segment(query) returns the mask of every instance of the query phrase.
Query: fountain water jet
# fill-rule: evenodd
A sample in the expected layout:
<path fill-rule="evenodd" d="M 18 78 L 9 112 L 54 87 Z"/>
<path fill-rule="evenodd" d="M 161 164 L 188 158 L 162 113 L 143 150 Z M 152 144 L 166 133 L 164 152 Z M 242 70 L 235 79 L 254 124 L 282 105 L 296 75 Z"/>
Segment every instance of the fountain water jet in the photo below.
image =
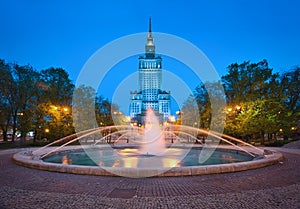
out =
<path fill-rule="evenodd" d="M 151 109 L 153 108 L 148 108 L 147 110 L 145 124 L 145 128 L 143 140 L 143 144 L 142 144 L 140 152 L 141 154 L 150 155 L 159 155 L 163 154 L 166 150 L 165 140 L 163 132 L 161 129 L 158 118 L 156 117 L 155 112 Z"/>

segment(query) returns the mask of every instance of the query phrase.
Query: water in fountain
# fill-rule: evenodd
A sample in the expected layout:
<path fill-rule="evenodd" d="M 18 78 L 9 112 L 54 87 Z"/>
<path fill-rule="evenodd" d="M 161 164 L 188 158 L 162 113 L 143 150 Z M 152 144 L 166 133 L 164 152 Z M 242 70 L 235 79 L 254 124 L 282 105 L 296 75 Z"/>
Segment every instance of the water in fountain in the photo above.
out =
<path fill-rule="evenodd" d="M 166 150 L 164 135 L 159 123 L 159 121 L 152 108 L 148 108 L 146 114 L 145 126 L 145 130 L 143 139 L 143 143 L 141 147 L 140 153 L 144 155 L 159 155 L 163 154 Z"/>
<path fill-rule="evenodd" d="M 84 165 L 91 165 L 88 160 L 92 161 L 93 165 L 98 165 L 112 173 L 119 175 L 131 177 L 146 177 L 160 174 L 173 167 L 200 166 L 210 164 L 214 164 L 231 163 L 233 158 L 236 162 L 253 160 L 257 155 L 261 156 L 264 151 L 240 140 L 223 134 L 188 126 L 180 125 L 170 125 L 166 127 L 161 127 L 157 116 L 151 108 L 147 110 L 144 128 L 129 125 L 101 127 L 77 133 L 77 137 L 72 135 L 56 141 L 60 143 L 66 140 L 67 142 L 58 147 L 51 147 L 47 146 L 39 149 L 32 154 L 48 162 L 52 162 L 53 158 L 64 163 L 64 155 L 68 154 L 68 159 L 72 161 L 72 164 Z M 81 144 L 85 154 L 77 154 L 81 151 L 76 147 L 70 149 L 65 146 L 82 140 Z M 142 169 L 138 172 L 134 172 L 126 173 L 129 168 L 137 168 Z M 207 137 L 205 141 L 198 140 L 197 134 L 201 134 Z M 113 144 L 102 145 L 111 137 Z M 213 144 L 211 140 L 216 140 L 223 141 L 219 148 L 219 142 Z M 192 141 L 201 143 L 193 149 Z M 110 134 L 102 135 L 103 132 Z M 48 147 L 50 150 L 43 150 Z M 87 159 L 83 164 L 83 159 Z M 243 146 L 235 145 L 238 143 Z M 67 152 L 64 150 L 72 150 Z M 86 158 L 82 157 L 86 154 Z M 236 149 L 236 152 L 231 151 Z M 88 139 L 95 138 L 92 140 Z"/>

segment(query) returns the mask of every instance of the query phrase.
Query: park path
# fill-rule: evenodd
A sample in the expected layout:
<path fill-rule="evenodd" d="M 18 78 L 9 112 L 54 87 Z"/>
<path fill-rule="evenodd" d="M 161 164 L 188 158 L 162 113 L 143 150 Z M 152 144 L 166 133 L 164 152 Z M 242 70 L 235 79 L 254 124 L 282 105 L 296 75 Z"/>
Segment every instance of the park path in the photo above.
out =
<path fill-rule="evenodd" d="M 275 148 L 273 149 L 283 153 L 284 157 L 283 163 L 278 164 L 259 169 L 233 173 L 197 176 L 181 177 L 158 177 L 136 179 L 120 177 L 109 177 L 78 175 L 50 172 L 31 169 L 19 166 L 13 163 L 11 159 L 12 155 L 19 150 L 5 150 L 0 152 L 0 166 L 1 170 L 0 179 L 0 208 L 95 208 L 273 208 L 300 208 L 300 149 Z"/>

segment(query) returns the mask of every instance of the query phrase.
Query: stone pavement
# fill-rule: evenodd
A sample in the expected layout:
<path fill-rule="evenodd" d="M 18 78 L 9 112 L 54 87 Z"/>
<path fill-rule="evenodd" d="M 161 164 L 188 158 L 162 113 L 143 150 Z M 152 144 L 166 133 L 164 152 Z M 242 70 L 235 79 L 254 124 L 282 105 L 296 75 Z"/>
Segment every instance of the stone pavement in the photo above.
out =
<path fill-rule="evenodd" d="M 149 178 L 135 179 L 120 177 L 109 177 L 78 175 L 50 172 L 26 168 L 14 164 L 11 159 L 12 155 L 19 150 L 8 150 L 0 152 L 0 208 L 83 208 L 178 208 L 280 208 L 300 208 L 300 150 L 296 149 L 276 148 L 276 150 L 282 152 L 285 158 L 283 163 L 278 164 L 259 169 L 233 173 L 183 177 L 155 177 Z"/>

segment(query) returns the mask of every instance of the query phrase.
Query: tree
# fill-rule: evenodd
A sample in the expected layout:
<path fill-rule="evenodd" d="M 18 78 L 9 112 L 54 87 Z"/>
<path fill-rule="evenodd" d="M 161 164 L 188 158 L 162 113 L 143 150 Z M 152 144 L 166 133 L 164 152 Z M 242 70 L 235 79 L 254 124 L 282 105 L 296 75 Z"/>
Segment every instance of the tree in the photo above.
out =
<path fill-rule="evenodd" d="M 227 98 L 227 102 L 231 104 L 234 103 L 239 104 L 237 103 L 243 102 L 252 101 L 265 98 L 268 89 L 268 85 L 273 76 L 271 67 L 269 68 L 267 60 L 263 60 L 257 63 L 244 62 L 240 64 L 235 63 L 228 66 L 228 74 L 222 77 L 222 83 L 223 83 Z"/>
<path fill-rule="evenodd" d="M 224 90 L 222 85 L 219 80 L 218 82 L 207 82 L 204 84 L 199 85 L 194 92 L 195 96 L 198 106 L 200 117 L 200 127 L 204 129 L 212 129 L 216 131 L 222 131 L 223 129 L 224 122 L 225 118 L 224 110 L 225 104 L 225 95 Z"/>
<path fill-rule="evenodd" d="M 11 113 L 9 99 L 8 99 L 10 94 L 9 93 L 8 88 L 12 82 L 11 67 L 9 64 L 5 63 L 5 61 L 0 59 L 0 125 L 2 132 L 4 142 L 5 141 L 7 141 L 7 134 L 11 124 Z"/>
<path fill-rule="evenodd" d="M 114 124 L 112 116 L 112 112 L 119 112 L 117 109 L 117 108 L 112 109 L 112 104 L 107 100 L 109 99 L 105 99 L 101 96 L 97 96 L 99 97 L 96 97 L 95 108 L 96 117 L 98 125 L 99 126 L 109 125 L 113 125 Z"/>
<path fill-rule="evenodd" d="M 197 103 L 195 97 L 192 95 L 190 95 L 187 100 L 183 103 L 181 110 L 181 124 L 184 125 L 188 126 L 197 127 L 199 126 L 199 112 Z"/>
<path fill-rule="evenodd" d="M 15 96 L 15 111 L 13 115 L 13 119 L 15 127 L 13 126 L 14 129 L 18 129 L 21 133 L 21 137 L 24 142 L 27 133 L 32 130 L 33 126 L 33 116 L 36 109 L 36 97 L 37 93 L 36 88 L 36 84 L 39 78 L 39 73 L 35 70 L 29 65 L 24 66 L 20 66 L 17 64 L 14 65 L 15 82 L 17 93 L 13 96 Z M 17 121 L 17 123 L 14 122 Z"/>
<path fill-rule="evenodd" d="M 248 136 L 260 136 L 261 144 L 264 144 L 264 137 L 265 133 L 269 133 L 269 139 L 271 139 L 272 134 L 276 138 L 276 133 L 279 129 L 279 119 L 280 115 L 278 114 L 283 108 L 280 102 L 276 102 L 268 99 L 266 100 L 258 100 L 246 102 L 241 104 L 239 112 L 237 109 L 231 111 L 228 115 L 228 120 L 232 120 L 226 123 L 227 127 L 227 132 L 236 136 L 244 138 Z"/>
<path fill-rule="evenodd" d="M 54 105 L 64 106 L 65 105 L 70 105 L 74 88 L 74 86 L 69 78 L 68 74 L 64 69 L 60 68 L 52 68 L 54 67 L 41 71 L 41 81 L 43 82 L 44 88 L 46 88 L 45 94 L 43 99 L 48 102 L 50 102 Z"/>
<path fill-rule="evenodd" d="M 262 60 L 261 62 L 255 63 L 245 62 L 241 64 L 232 64 L 228 66 L 229 73 L 222 77 L 227 99 L 227 119 L 225 129 L 225 133 L 236 135 L 242 137 L 259 133 L 261 140 L 261 144 L 264 144 L 264 139 L 265 133 L 272 134 L 278 131 L 279 118 L 278 114 L 282 111 L 282 107 L 281 103 L 283 98 L 283 94 L 280 87 L 279 75 L 273 73 L 266 60 Z M 240 107 L 237 110 L 236 107 Z"/>
<path fill-rule="evenodd" d="M 72 125 L 72 118 L 71 105 L 72 97 L 74 86 L 69 78 L 68 73 L 64 69 L 60 68 L 52 68 L 54 67 L 41 71 L 41 75 L 37 86 L 39 94 L 38 95 L 37 104 L 36 125 L 35 129 L 36 135 L 44 135 L 51 140 L 63 137 L 70 134 L 74 132 L 74 129 Z M 46 129 L 49 133 L 43 133 Z"/>
<path fill-rule="evenodd" d="M 204 84 L 200 84 L 202 85 L 197 86 L 194 93 L 198 106 L 199 109 L 200 121 L 199 127 L 203 129 L 209 129 L 211 118 L 211 105 L 210 101 L 209 96 L 206 89 Z"/>
<path fill-rule="evenodd" d="M 281 129 L 284 135 L 287 136 L 291 135 L 293 131 L 299 130 L 300 129 L 299 125 L 300 117 L 300 94 L 299 96 L 300 88 L 300 67 L 298 66 L 293 68 L 289 71 L 284 73 L 281 77 L 281 84 L 280 86 L 285 96 L 283 102 L 284 107 L 285 109 L 284 110 L 280 112 L 281 122 Z"/>
<path fill-rule="evenodd" d="M 82 85 L 77 88 L 75 88 L 73 98 L 73 112 L 72 117 L 73 115 L 73 121 L 75 129 L 78 132 L 94 128 L 96 128 L 97 124 L 96 123 L 95 108 L 95 104 L 96 92 L 93 88 L 89 86 Z"/>
<path fill-rule="evenodd" d="M 35 90 L 35 85 L 38 78 L 38 73 L 29 65 L 21 66 L 17 64 L 7 64 L 3 61 L 1 61 L 1 76 L 0 80 L 1 86 L 1 93 L 2 109 L 6 112 L 0 118 L 5 118 L 6 122 L 6 127 L 2 128 L 6 132 L 9 126 L 12 130 L 12 142 L 14 142 L 15 137 L 17 130 L 21 132 L 22 139 L 25 139 L 26 134 L 32 127 L 32 115 L 34 108 L 33 101 L 36 93 Z"/>

